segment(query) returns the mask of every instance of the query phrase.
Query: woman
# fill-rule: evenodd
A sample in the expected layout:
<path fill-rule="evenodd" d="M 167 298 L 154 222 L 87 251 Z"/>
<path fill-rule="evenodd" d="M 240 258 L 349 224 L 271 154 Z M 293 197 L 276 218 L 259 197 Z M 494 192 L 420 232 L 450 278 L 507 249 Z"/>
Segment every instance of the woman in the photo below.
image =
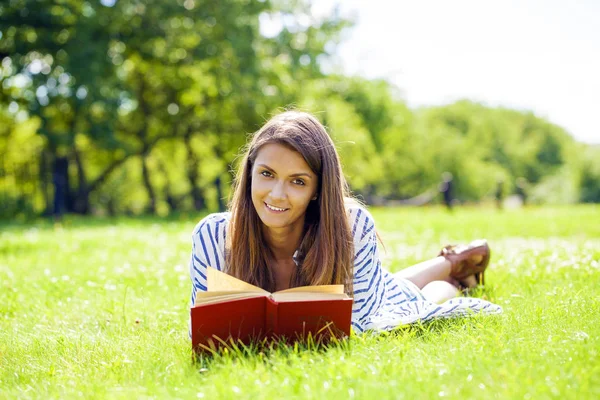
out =
<path fill-rule="evenodd" d="M 447 246 L 438 257 L 392 275 L 382 268 L 378 253 L 376 232 L 373 218 L 365 208 L 351 200 L 335 146 L 322 125 L 310 114 L 294 111 L 288 111 L 274 117 L 256 133 L 247 148 L 236 178 L 230 212 L 207 215 L 194 229 L 190 270 L 192 282 L 192 305 L 197 290 L 206 291 L 206 267 L 211 266 L 268 291 L 274 291 L 303 285 L 344 284 L 347 292 L 354 297 L 352 324 L 355 331 L 362 332 L 369 329 L 384 330 L 421 320 L 460 315 L 475 312 L 500 313 L 502 308 L 481 299 L 456 297 L 460 288 L 473 287 L 483 282 L 483 275 L 489 259 L 489 248 L 483 240 L 462 248 Z"/>

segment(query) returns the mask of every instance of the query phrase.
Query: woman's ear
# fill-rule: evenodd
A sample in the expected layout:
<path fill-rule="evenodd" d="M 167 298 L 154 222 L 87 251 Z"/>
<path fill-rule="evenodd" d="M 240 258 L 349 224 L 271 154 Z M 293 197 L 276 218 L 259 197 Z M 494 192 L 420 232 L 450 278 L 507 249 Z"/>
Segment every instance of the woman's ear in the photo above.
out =
<path fill-rule="evenodd" d="M 312 200 L 316 200 L 318 197 L 318 195 L 316 194 L 310 199 Z"/>

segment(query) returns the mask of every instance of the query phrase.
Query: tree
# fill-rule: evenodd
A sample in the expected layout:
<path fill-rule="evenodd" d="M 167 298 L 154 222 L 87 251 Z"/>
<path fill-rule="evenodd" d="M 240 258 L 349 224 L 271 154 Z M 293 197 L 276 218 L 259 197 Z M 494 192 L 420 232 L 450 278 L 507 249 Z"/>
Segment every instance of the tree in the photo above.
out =
<path fill-rule="evenodd" d="M 336 17 L 302 24 L 288 23 L 274 37 L 265 38 L 259 32 L 259 18 L 267 13 L 290 16 L 311 11 L 304 2 L 272 3 L 256 0 L 227 0 L 219 3 L 193 0 L 156 0 L 148 2 L 120 0 L 108 6 L 79 0 L 50 1 L 16 0 L 0 8 L 2 18 L 0 52 L 3 57 L 2 104 L 13 101 L 28 112 L 31 118 L 40 120 L 39 134 L 47 139 L 43 153 L 47 169 L 54 159 L 64 157 L 72 164 L 68 205 L 71 211 L 86 213 L 90 211 L 90 196 L 97 191 L 104 191 L 112 175 L 121 169 L 128 171 L 136 164 L 128 161 L 139 158 L 141 188 L 146 192 L 147 211 L 156 212 L 158 206 L 167 203 L 173 208 L 184 199 L 172 197 L 174 181 L 167 179 L 170 163 L 182 165 L 192 205 L 197 209 L 206 206 L 207 185 L 217 185 L 217 198 L 222 209 L 224 196 L 219 183 L 231 167 L 236 150 L 245 140 L 245 134 L 259 126 L 265 114 L 282 104 L 281 99 L 292 100 L 303 89 L 300 80 L 316 75 L 321 76 L 318 62 L 335 33 L 344 26 L 344 21 Z M 169 160 L 155 151 L 160 142 L 172 140 L 175 149 L 180 143 L 186 151 L 178 152 L 179 160 Z M 203 176 L 207 160 L 221 165 L 208 184 Z M 209 158 L 199 159 L 199 144 L 211 143 Z M 117 201 L 112 196 L 94 196 L 95 201 Z M 271 89 L 282 88 L 283 98 Z"/>

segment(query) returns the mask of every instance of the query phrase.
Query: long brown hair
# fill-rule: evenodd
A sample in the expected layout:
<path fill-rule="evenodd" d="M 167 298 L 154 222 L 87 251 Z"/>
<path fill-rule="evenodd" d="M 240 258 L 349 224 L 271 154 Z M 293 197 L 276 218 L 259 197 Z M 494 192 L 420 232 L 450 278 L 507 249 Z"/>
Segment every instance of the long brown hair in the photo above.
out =
<path fill-rule="evenodd" d="M 273 256 L 262 234 L 261 222 L 251 200 L 251 175 L 254 162 L 261 147 L 270 143 L 282 144 L 301 154 L 318 179 L 317 199 L 310 202 L 306 211 L 304 235 L 299 248 L 300 262 L 292 277 L 291 286 L 335 284 L 344 284 L 346 293 L 352 294 L 353 241 L 344 204 L 345 198 L 349 197 L 349 191 L 334 144 L 325 129 L 315 117 L 304 112 L 287 111 L 270 119 L 253 137 L 246 149 L 235 179 L 233 194 L 229 207 L 232 214 L 229 227 L 226 257 L 229 274 L 269 291 L 275 291 L 274 273 L 268 265 L 272 262 Z"/>

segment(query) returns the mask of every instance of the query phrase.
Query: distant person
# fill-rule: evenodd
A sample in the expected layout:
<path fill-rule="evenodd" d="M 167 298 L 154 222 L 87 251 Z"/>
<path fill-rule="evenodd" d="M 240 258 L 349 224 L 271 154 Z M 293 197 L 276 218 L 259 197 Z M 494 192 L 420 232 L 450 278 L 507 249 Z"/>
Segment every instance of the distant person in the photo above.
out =
<path fill-rule="evenodd" d="M 477 298 L 456 298 L 462 288 L 470 288 L 484 283 L 484 274 L 490 258 L 490 251 L 486 240 L 475 241 L 466 246 L 445 246 L 437 257 L 393 274 L 384 269 L 378 251 L 378 242 L 374 219 L 366 208 L 351 198 L 335 146 L 322 124 L 313 115 L 289 110 L 274 117 L 255 133 L 242 159 L 232 191 L 233 195 L 227 212 L 211 214 L 200 221 L 194 229 L 190 271 L 192 284 L 191 305 L 195 303 L 196 293 L 207 290 L 207 267 L 211 266 L 270 292 L 307 285 L 343 284 L 347 293 L 353 297 L 352 325 L 355 332 L 392 329 L 401 325 L 438 318 L 465 315 L 475 312 L 500 313 L 502 307 Z"/>
<path fill-rule="evenodd" d="M 495 194 L 496 205 L 499 210 L 503 209 L 504 193 L 504 181 L 500 178 L 497 182 Z"/>
<path fill-rule="evenodd" d="M 444 203 L 449 211 L 452 211 L 453 204 L 454 200 L 453 193 L 453 175 L 449 172 L 444 172 L 442 175 L 442 181 L 439 187 L 439 190 L 442 194 Z"/>
<path fill-rule="evenodd" d="M 515 194 L 517 195 L 521 198 L 522 204 L 524 207 L 526 205 L 527 201 L 527 180 L 522 177 L 518 177 L 516 181 L 515 190 Z"/>

